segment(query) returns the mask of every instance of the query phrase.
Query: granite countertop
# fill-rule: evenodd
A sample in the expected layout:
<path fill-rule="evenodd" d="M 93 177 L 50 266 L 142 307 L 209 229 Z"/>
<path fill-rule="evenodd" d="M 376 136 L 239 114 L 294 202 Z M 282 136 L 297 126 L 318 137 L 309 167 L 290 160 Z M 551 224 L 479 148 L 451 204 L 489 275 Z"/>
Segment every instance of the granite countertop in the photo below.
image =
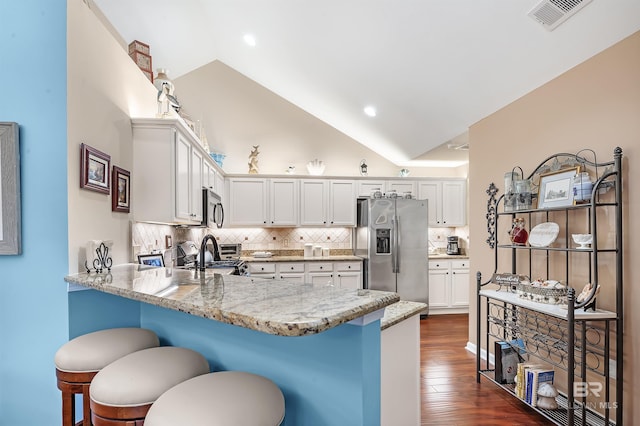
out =
<path fill-rule="evenodd" d="M 331 286 L 295 283 L 287 281 L 230 275 L 214 274 L 213 270 L 209 270 L 203 275 L 199 271 L 148 267 L 135 264 L 125 264 L 113 267 L 109 273 L 82 273 L 66 276 L 65 281 L 105 292 L 202 317 L 271 334 L 285 336 L 299 336 L 318 333 L 384 308 L 399 301 L 398 293 L 367 290 L 343 289 Z"/>
<path fill-rule="evenodd" d="M 449 255 L 445 253 L 446 254 L 428 254 L 428 258 L 429 260 L 436 259 L 469 259 L 469 256 L 465 254 L 457 255 Z"/>
<path fill-rule="evenodd" d="M 400 301 L 386 307 L 384 315 L 381 321 L 381 330 L 388 328 L 412 316 L 419 314 L 425 310 L 428 305 L 424 303 L 409 301 Z"/>
<path fill-rule="evenodd" d="M 264 257 L 242 256 L 241 259 L 248 262 L 294 262 L 323 261 L 327 262 L 336 261 L 362 261 L 362 258 L 354 255 L 339 255 L 321 256 L 307 257 L 296 255 L 274 255 L 270 257 Z"/>

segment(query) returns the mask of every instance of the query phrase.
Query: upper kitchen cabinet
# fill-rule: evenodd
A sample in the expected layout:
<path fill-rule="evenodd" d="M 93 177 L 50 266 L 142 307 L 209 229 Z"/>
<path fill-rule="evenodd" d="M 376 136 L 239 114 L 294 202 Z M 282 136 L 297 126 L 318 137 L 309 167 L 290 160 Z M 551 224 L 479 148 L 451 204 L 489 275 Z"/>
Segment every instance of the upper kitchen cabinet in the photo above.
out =
<path fill-rule="evenodd" d="M 132 119 L 133 137 L 133 169 L 132 190 L 137 200 L 133 205 L 134 217 L 137 221 L 193 225 L 200 224 L 202 220 L 202 189 L 208 182 L 208 167 L 215 167 L 194 133 L 181 121 L 175 119 Z"/>
<path fill-rule="evenodd" d="M 266 226 L 268 223 L 268 192 L 267 179 L 261 178 L 229 178 L 229 225 L 234 226 Z"/>
<path fill-rule="evenodd" d="M 406 194 L 411 194 L 416 199 L 418 194 L 417 187 L 417 182 L 410 180 L 394 180 L 392 181 L 386 181 L 386 191 L 387 193 L 395 191 L 399 196 Z"/>
<path fill-rule="evenodd" d="M 464 226 L 467 224 L 466 215 L 466 179 L 452 179 L 450 180 L 440 180 L 418 181 L 418 198 L 428 200 L 429 220 L 429 226 L 436 227 L 445 227 Z"/>
<path fill-rule="evenodd" d="M 298 181 L 294 179 L 237 178 L 229 178 L 229 225 L 234 226 L 296 226 L 298 222 L 298 214 L 299 198 Z"/>
<path fill-rule="evenodd" d="M 370 197 L 374 192 L 379 191 L 384 194 L 385 188 L 385 180 L 357 180 L 357 197 Z"/>
<path fill-rule="evenodd" d="M 305 226 L 355 226 L 356 206 L 356 193 L 355 182 L 352 180 L 334 180 L 312 179 L 303 179 L 300 183 L 301 187 L 300 194 L 301 194 L 300 225 Z"/>

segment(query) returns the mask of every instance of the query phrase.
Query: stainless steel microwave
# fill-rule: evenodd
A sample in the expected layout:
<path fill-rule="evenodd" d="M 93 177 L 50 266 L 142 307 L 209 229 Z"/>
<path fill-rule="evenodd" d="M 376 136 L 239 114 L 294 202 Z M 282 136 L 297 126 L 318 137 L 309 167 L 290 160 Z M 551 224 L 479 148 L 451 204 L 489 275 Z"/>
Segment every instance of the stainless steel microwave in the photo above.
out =
<path fill-rule="evenodd" d="M 221 197 L 216 193 L 210 189 L 206 188 L 203 188 L 203 216 L 202 225 L 211 228 L 222 228 L 224 221 L 224 209 L 222 203 Z"/>

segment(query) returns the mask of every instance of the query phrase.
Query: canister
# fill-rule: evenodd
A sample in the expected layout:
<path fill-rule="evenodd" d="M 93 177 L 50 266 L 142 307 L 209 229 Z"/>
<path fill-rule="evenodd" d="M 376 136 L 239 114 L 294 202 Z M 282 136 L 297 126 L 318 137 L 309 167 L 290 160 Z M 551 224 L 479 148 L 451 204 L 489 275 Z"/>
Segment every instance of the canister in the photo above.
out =
<path fill-rule="evenodd" d="M 308 243 L 304 245 L 304 257 L 308 258 L 313 256 L 313 244 Z"/>

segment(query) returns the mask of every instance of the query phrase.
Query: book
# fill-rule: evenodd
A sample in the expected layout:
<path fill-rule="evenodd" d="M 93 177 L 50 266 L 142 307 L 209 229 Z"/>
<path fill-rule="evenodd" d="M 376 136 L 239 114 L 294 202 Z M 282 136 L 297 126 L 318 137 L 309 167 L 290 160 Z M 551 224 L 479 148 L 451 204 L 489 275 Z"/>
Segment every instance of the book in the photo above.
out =
<path fill-rule="evenodd" d="M 553 384 L 554 380 L 554 374 L 555 374 L 553 369 L 537 369 L 530 372 L 533 374 L 532 381 L 533 379 L 532 387 L 532 391 L 530 404 L 534 407 L 538 406 L 537 405 L 537 393 L 540 386 L 545 383 Z"/>
<path fill-rule="evenodd" d="M 526 400 L 527 392 L 527 374 L 529 369 L 537 369 L 544 368 L 544 366 L 539 364 L 525 363 L 519 363 L 517 369 L 516 378 L 517 376 L 516 396 L 523 400 Z"/>

